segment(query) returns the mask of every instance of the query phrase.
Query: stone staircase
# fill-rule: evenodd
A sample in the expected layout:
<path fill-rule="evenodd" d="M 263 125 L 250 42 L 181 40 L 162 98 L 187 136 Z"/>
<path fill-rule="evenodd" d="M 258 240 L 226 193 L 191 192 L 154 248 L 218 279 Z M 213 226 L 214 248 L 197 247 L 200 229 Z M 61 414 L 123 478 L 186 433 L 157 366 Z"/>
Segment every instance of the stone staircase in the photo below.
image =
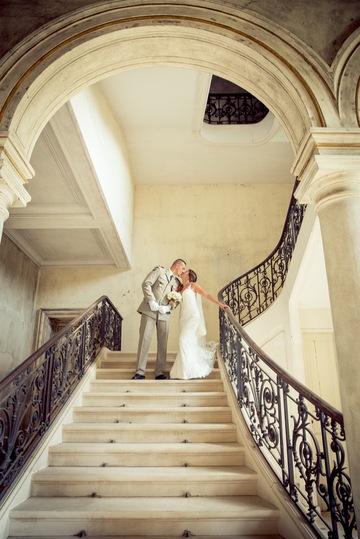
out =
<path fill-rule="evenodd" d="M 76 536 L 107 539 L 111 537 L 152 538 L 196 537 L 205 538 L 280 539 L 278 532 L 279 510 L 257 496 L 257 478 L 255 473 L 244 465 L 244 450 L 237 440 L 237 434 L 219 371 L 216 367 L 207 379 L 184 381 L 167 380 L 155 382 L 153 373 L 154 357 L 149 358 L 147 380 L 132 381 L 136 357 L 132 354 L 107 352 L 97 370 L 89 392 L 84 394 L 82 406 L 74 410 L 73 423 L 64 425 L 62 442 L 49 449 L 49 467 L 34 474 L 32 478 L 32 496 L 10 512 L 10 539 L 21 538 L 63 539 Z"/>

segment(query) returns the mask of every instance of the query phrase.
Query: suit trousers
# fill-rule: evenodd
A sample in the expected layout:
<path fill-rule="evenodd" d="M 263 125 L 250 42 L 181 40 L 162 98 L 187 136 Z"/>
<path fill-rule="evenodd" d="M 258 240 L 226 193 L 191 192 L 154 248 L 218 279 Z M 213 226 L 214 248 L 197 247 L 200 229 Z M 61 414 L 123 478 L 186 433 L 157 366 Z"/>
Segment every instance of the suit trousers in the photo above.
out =
<path fill-rule="evenodd" d="M 137 356 L 137 367 L 136 372 L 145 375 L 148 356 L 148 354 L 155 328 L 156 328 L 157 338 L 157 353 L 155 367 L 155 377 L 163 373 L 166 365 L 167 347 L 169 328 L 169 320 L 159 320 L 142 313 L 139 334 L 139 340 Z"/>

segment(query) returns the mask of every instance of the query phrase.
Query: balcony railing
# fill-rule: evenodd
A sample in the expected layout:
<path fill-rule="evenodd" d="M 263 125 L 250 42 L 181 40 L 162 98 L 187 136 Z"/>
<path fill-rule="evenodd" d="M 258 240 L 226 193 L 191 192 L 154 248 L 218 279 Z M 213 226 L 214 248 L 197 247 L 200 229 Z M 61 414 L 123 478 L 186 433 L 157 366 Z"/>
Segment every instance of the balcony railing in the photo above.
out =
<path fill-rule="evenodd" d="M 216 125 L 225 125 L 254 124 L 259 122 L 265 118 L 269 111 L 265 105 L 250 93 L 210 93 L 208 97 L 204 118 L 205 123 Z"/>
<path fill-rule="evenodd" d="M 5 378 L 0 383 L 0 503 L 4 500 L 7 493 L 38 445 L 46 434 L 73 391 L 102 348 L 106 346 L 111 350 L 121 350 L 122 317 L 107 297 L 103 296 L 27 359 Z"/>

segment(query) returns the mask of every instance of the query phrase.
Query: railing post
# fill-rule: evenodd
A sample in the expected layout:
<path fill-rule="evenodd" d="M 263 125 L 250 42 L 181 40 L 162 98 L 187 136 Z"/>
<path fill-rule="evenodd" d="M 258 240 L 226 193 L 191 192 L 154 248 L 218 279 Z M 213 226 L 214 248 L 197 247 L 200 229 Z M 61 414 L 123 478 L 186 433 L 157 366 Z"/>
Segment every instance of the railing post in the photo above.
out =
<path fill-rule="evenodd" d="M 81 325 L 81 338 L 80 351 L 79 358 L 81 363 L 80 368 L 81 378 L 85 372 L 86 366 L 86 337 L 88 329 L 88 324 L 89 324 L 88 320 L 84 320 L 84 321 Z"/>
<path fill-rule="evenodd" d="M 290 486 L 293 480 L 291 471 L 292 467 L 290 464 L 289 445 L 290 436 L 289 432 L 288 413 L 286 397 L 286 392 L 284 389 L 284 380 L 278 376 L 277 379 L 277 390 L 278 410 L 279 426 L 280 448 L 280 457 L 282 472 L 282 481 L 285 487 L 288 485 L 289 493 L 291 492 Z"/>
<path fill-rule="evenodd" d="M 241 374 L 243 366 L 243 358 L 241 353 L 242 349 L 241 340 L 237 334 L 235 338 L 236 352 L 236 358 L 238 359 L 236 362 L 236 371 L 237 389 L 238 391 L 237 396 L 237 400 L 241 408 L 243 402 L 243 397 L 244 393 L 243 382 Z"/>
<path fill-rule="evenodd" d="M 103 344 L 105 341 L 105 336 L 106 332 L 105 330 L 107 326 L 107 305 L 105 299 L 105 298 L 102 299 L 101 308 L 102 315 L 101 318 L 101 332 L 100 330 L 101 338 L 101 343 Z"/>
<path fill-rule="evenodd" d="M 44 407 L 43 411 L 44 423 L 46 425 L 46 429 L 49 425 L 51 420 L 51 415 L 52 393 L 51 389 L 53 386 L 54 356 L 55 352 L 55 343 L 45 353 L 45 359 L 44 366 L 46 370 L 46 374 L 44 384 Z"/>

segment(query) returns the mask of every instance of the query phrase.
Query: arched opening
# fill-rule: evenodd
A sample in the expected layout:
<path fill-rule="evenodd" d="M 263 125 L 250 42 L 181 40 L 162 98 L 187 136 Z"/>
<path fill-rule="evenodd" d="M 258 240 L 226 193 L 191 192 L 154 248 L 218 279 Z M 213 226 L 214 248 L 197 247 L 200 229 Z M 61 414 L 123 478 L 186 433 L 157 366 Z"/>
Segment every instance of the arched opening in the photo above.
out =
<path fill-rule="evenodd" d="M 268 31 L 256 32 L 254 39 L 248 34 L 240 34 L 236 21 L 223 25 L 220 17 L 217 23 L 208 23 L 212 12 L 202 11 L 202 18 L 191 18 L 171 16 L 161 22 L 155 17 L 137 16 L 136 25 L 122 24 L 120 19 L 101 21 L 101 9 L 97 21 L 92 21 L 92 26 L 81 32 L 81 21 L 86 19 L 86 12 L 82 17 L 78 14 L 79 27 L 72 27 L 70 18 L 64 22 L 63 29 L 66 33 L 66 40 L 60 31 L 51 34 L 51 28 L 47 29 L 49 40 L 46 54 L 41 54 L 34 45 L 34 57 L 23 77 L 18 79 L 13 87 L 2 121 L 7 124 L 10 138 L 25 162 L 31 159 L 35 145 L 45 127 L 58 111 L 73 97 L 81 91 L 114 75 L 146 68 L 158 68 L 193 69 L 204 74 L 213 74 L 227 79 L 251 92 L 266 105 L 282 126 L 295 155 L 309 129 L 313 125 L 323 125 L 324 119 L 316 98 L 305 82 L 303 72 L 296 72 L 296 55 L 291 41 L 286 45 L 282 39 L 282 49 L 269 42 Z M 286 59 L 286 46 L 294 56 L 294 65 L 290 67 Z M 55 233 L 49 234 L 48 243 L 53 241 Z M 46 35 L 40 44 L 44 48 L 47 41 Z M 82 246 L 88 240 L 82 234 Z M 327 106 L 331 109 L 328 99 Z"/>
<path fill-rule="evenodd" d="M 28 159 L 42 129 L 60 106 L 81 89 L 123 70 L 153 66 L 170 66 L 195 68 L 224 78 L 244 88 L 260 99 L 275 115 L 284 128 L 295 152 L 304 136 L 311 125 L 323 125 L 322 113 L 314 95 L 304 83 L 302 78 L 274 55 L 274 51 L 249 40 L 236 41 L 231 28 L 228 36 L 218 41 L 217 28 L 212 27 L 211 31 L 186 27 L 186 21 L 179 26 L 159 27 L 144 26 L 112 32 L 99 36 L 86 35 L 87 41 L 76 46 L 71 42 L 61 48 L 61 55 L 49 64 L 48 57 L 41 59 L 36 67 L 27 71 L 17 84 L 9 98 L 2 120 L 9 132 L 19 144 Z M 21 86 L 31 82 L 23 96 L 18 102 L 18 95 L 24 93 Z M 43 62 L 41 74 L 34 76 Z"/>

